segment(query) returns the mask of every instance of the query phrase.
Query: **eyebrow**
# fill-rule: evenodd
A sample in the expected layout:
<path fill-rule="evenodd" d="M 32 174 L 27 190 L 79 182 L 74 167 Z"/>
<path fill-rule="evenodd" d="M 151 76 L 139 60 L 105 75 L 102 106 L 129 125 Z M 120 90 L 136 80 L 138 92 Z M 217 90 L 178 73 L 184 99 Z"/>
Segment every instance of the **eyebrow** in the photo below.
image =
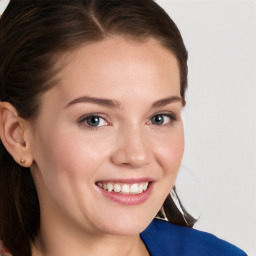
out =
<path fill-rule="evenodd" d="M 170 97 L 159 100 L 152 104 L 152 107 L 162 107 L 171 103 L 176 102 L 181 102 L 182 106 L 185 106 L 186 105 L 186 101 L 182 98 L 177 96 L 173 96 L 171 97 Z"/>
<path fill-rule="evenodd" d="M 91 103 L 99 105 L 106 107 L 113 108 L 120 108 L 120 105 L 118 101 L 110 99 L 98 98 L 86 96 L 85 96 L 75 99 L 66 105 L 66 107 L 79 103 Z M 169 104 L 173 102 L 181 102 L 182 106 L 185 106 L 186 103 L 184 99 L 180 97 L 176 96 L 172 96 L 172 97 L 165 98 L 157 101 L 152 104 L 152 107 L 156 108 L 157 107 L 162 107 Z"/>
<path fill-rule="evenodd" d="M 74 104 L 79 103 L 91 103 L 107 107 L 112 108 L 120 108 L 120 106 L 119 102 L 114 100 L 101 98 L 90 97 L 88 96 L 84 96 L 79 98 L 78 98 L 70 102 L 66 107 L 67 107 Z"/>

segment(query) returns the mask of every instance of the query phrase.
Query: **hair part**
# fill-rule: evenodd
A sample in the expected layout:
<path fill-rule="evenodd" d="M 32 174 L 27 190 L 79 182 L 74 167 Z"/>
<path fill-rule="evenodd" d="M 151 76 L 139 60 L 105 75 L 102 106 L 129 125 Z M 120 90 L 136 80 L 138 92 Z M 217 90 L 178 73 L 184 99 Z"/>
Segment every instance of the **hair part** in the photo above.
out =
<path fill-rule="evenodd" d="M 0 99 L 11 103 L 16 109 L 20 117 L 33 122 L 39 114 L 40 108 L 40 100 L 43 94 L 57 83 L 56 76 L 65 64 L 65 56 L 82 46 L 116 36 L 129 40 L 144 42 L 150 39 L 154 39 L 174 54 L 178 61 L 180 73 L 180 95 L 184 99 L 187 86 L 187 52 L 178 28 L 164 10 L 152 0 L 75 0 L 71 1 L 65 0 L 11 0 L 0 20 Z M 34 242 L 40 227 L 40 211 L 38 198 L 30 170 L 22 167 L 15 162 L 2 144 L 0 143 L 0 237 L 6 246 L 14 256 L 31 256 L 31 244 Z M 163 206 L 165 217 L 173 223 L 192 227 L 195 221 L 188 213 L 185 221 L 184 216 L 177 209 L 172 199 L 168 197 Z M 164 216 L 162 211 L 158 216 Z"/>

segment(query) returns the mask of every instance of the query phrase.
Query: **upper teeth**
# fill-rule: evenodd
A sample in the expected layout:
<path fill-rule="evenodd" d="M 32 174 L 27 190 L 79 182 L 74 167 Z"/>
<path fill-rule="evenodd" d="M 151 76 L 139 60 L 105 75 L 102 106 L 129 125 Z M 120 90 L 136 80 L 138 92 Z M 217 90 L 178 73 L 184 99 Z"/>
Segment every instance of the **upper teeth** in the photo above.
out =
<path fill-rule="evenodd" d="M 137 194 L 141 193 L 146 190 L 147 190 L 149 182 L 136 183 L 132 184 L 125 184 L 109 182 L 105 183 L 99 182 L 96 184 L 101 188 L 109 192 L 113 192 L 112 191 L 119 193 L 119 192 L 122 193 L 129 194 L 129 193 L 133 194 Z"/>

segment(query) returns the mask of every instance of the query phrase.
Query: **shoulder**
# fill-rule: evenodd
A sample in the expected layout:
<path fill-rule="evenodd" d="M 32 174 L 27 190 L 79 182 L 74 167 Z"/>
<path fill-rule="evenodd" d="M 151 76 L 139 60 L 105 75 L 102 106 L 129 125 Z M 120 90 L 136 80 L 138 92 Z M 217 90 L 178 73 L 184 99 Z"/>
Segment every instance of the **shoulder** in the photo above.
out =
<path fill-rule="evenodd" d="M 220 256 L 247 256 L 244 252 L 235 246 L 225 241 L 220 239 L 213 235 L 208 233 L 185 227 L 172 224 L 166 221 L 162 220 L 155 219 L 148 227 L 145 231 L 141 233 L 141 238 L 145 244 L 152 256 Z"/>

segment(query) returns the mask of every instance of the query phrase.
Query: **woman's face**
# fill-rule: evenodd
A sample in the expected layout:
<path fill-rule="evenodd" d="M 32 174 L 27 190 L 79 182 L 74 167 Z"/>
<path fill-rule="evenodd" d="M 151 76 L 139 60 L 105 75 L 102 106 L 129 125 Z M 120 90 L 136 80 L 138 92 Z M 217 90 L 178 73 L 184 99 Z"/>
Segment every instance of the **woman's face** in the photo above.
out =
<path fill-rule="evenodd" d="M 34 160 L 31 170 L 39 197 L 41 212 L 41 228 L 55 230 L 79 230 L 94 234 L 113 234 L 134 235 L 144 230 L 157 213 L 167 195 L 173 187 L 182 158 L 184 147 L 183 124 L 181 119 L 182 103 L 180 96 L 180 84 L 178 63 L 172 53 L 152 39 L 142 44 L 113 38 L 83 47 L 70 54 L 68 63 L 58 76 L 60 80 L 58 84 L 43 95 L 38 119 L 35 126 L 31 130 L 31 141 Z"/>

